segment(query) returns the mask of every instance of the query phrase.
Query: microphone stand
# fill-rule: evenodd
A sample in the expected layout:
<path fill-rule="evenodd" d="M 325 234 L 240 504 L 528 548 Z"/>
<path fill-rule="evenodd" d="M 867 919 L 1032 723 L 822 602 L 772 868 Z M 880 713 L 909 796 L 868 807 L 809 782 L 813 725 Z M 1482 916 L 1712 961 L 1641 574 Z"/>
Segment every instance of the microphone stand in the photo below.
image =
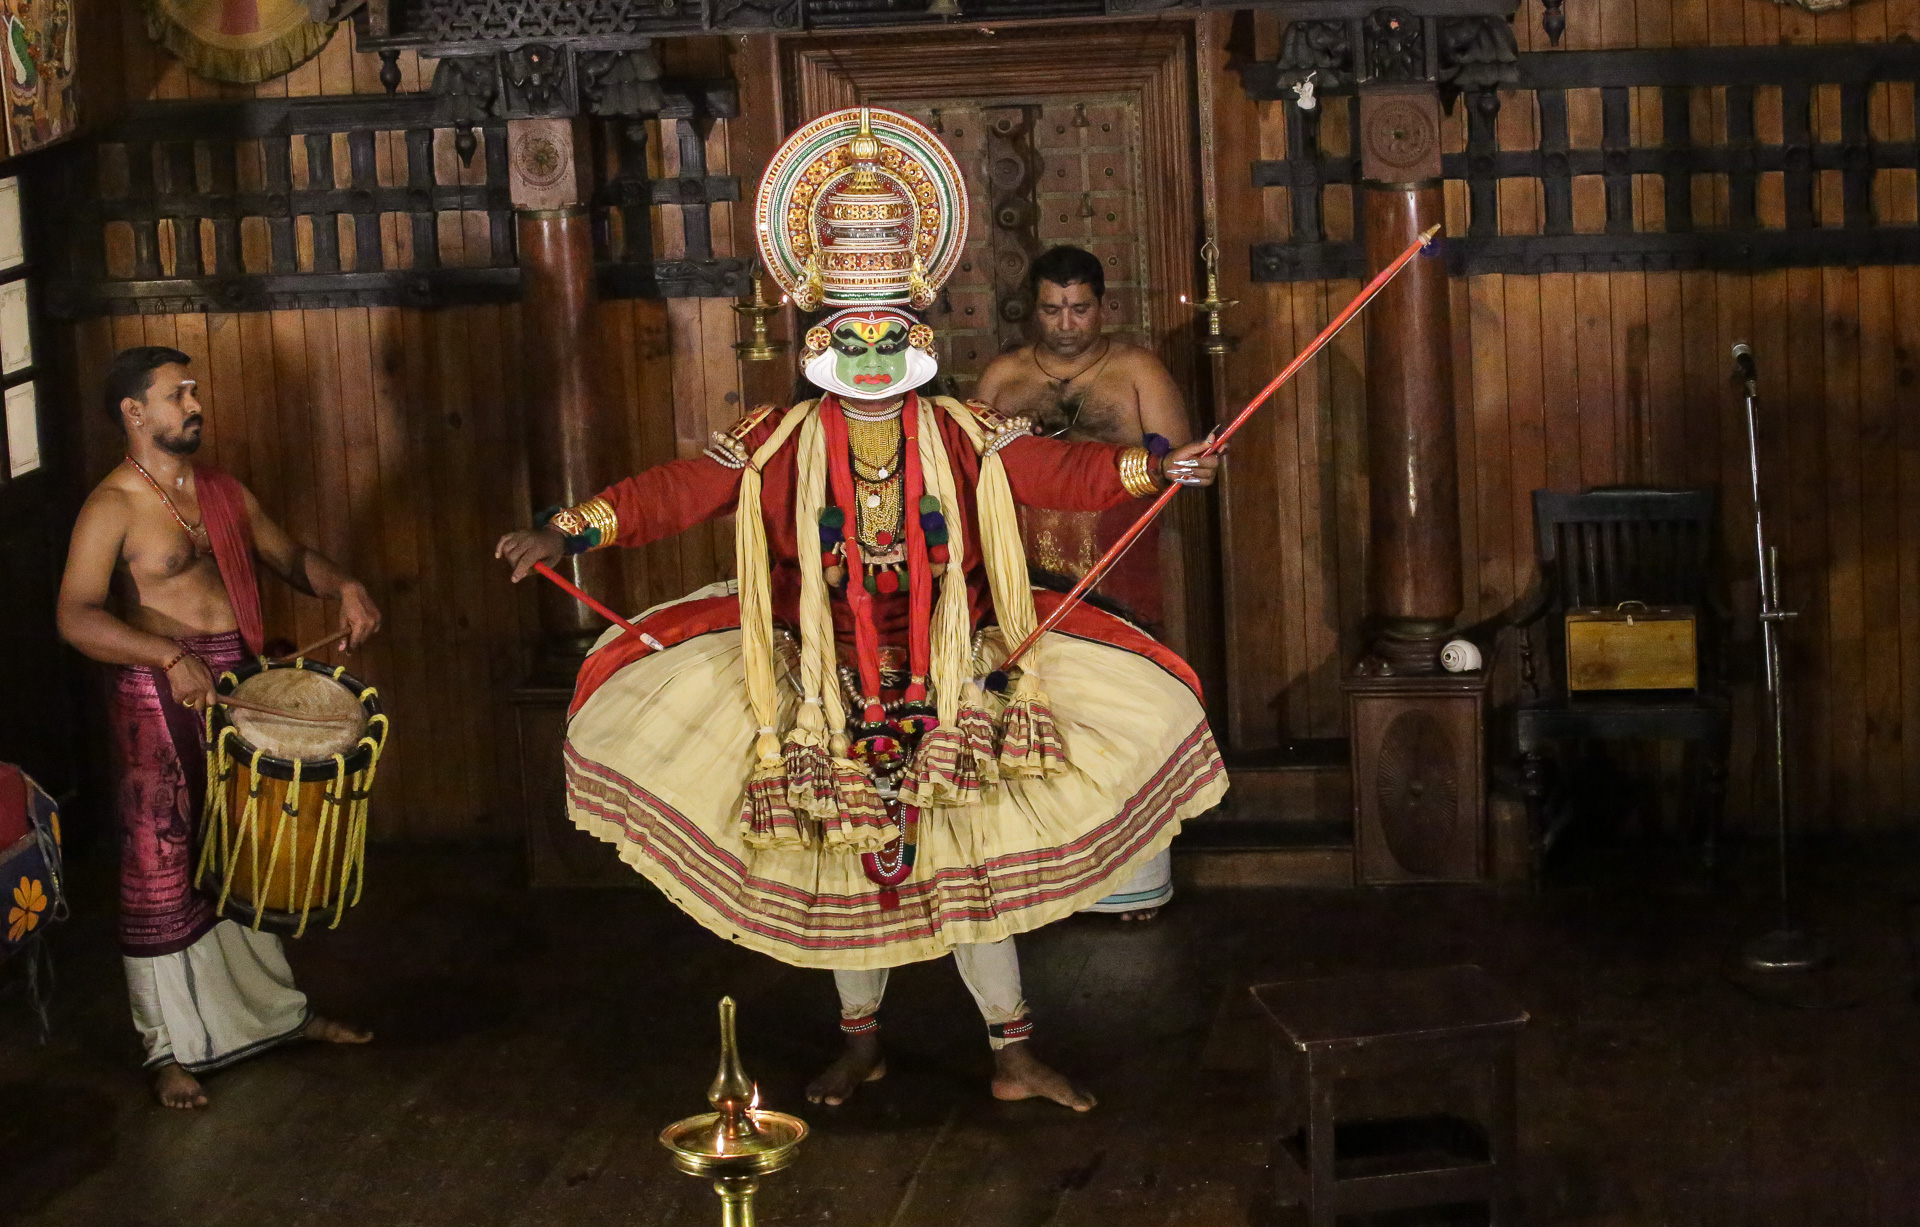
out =
<path fill-rule="evenodd" d="M 1782 675 L 1779 639 L 1781 625 L 1798 613 L 1779 608 L 1778 550 L 1767 543 L 1762 512 L 1757 426 L 1757 381 L 1750 352 L 1744 344 L 1734 347 L 1738 373 L 1745 375 L 1745 416 L 1749 447 L 1759 598 L 1758 616 L 1762 633 L 1766 685 L 1773 728 L 1774 768 L 1777 820 L 1778 893 L 1778 927 L 1749 943 L 1742 958 L 1747 969 L 1758 972 L 1809 971 L 1830 959 L 1829 948 L 1818 937 L 1794 924 L 1789 892 L 1787 796 L 1785 790 L 1785 758 Z"/>

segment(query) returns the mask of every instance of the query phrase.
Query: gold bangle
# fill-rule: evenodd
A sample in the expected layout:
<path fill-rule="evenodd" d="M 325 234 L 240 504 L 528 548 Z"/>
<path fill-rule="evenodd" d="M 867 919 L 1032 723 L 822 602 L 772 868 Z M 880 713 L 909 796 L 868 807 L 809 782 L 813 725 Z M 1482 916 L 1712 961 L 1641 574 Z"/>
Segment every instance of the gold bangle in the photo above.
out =
<path fill-rule="evenodd" d="M 1127 493 L 1134 498 L 1146 497 L 1157 492 L 1161 488 L 1152 473 L 1152 455 L 1145 447 L 1133 446 L 1120 451 L 1117 462 L 1120 480 Z"/>
<path fill-rule="evenodd" d="M 605 548 L 613 545 L 619 531 L 617 513 L 611 504 L 603 498 L 596 497 L 581 505 L 576 510 L 586 519 L 588 527 L 598 530 L 598 541 L 592 548 Z"/>
<path fill-rule="evenodd" d="M 597 539 L 589 541 L 588 551 L 612 546 L 618 533 L 617 511 L 605 499 L 597 497 L 586 502 L 557 512 L 548 521 L 548 526 L 570 538 L 583 536 L 597 530 Z"/>

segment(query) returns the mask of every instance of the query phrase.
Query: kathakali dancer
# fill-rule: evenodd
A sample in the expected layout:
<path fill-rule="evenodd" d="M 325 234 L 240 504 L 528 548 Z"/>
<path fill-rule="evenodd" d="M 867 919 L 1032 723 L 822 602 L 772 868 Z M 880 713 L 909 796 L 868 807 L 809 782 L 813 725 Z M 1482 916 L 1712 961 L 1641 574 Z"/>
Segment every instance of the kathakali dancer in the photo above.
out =
<path fill-rule="evenodd" d="M 1177 481 L 1205 486 L 1218 465 L 1194 444 L 1157 459 L 1145 448 L 1048 439 L 982 405 L 916 394 L 937 372 L 931 329 L 907 310 L 927 307 L 962 255 L 968 196 L 950 152 L 918 121 L 881 108 L 850 108 L 806 123 L 776 153 L 762 179 L 754 216 L 766 267 L 801 308 L 840 308 L 808 331 L 805 370 L 821 398 L 752 412 L 699 456 L 658 466 L 498 543 L 517 580 L 568 552 L 643 545 L 735 511 L 738 579 L 647 612 L 634 635 L 610 630 L 580 671 L 564 753 L 570 814 L 694 918 L 721 936 L 794 965 L 834 970 L 847 1049 L 808 1091 L 811 1099 L 835 1104 L 884 1072 L 876 1022 L 890 967 L 952 954 L 984 1017 L 996 1058 L 992 1093 L 1007 1100 L 1041 1095 L 1084 1111 L 1094 1101 L 1032 1056 L 1013 937 L 1083 908 L 1166 848 L 1184 820 L 1218 803 L 1228 783 L 1189 667 L 1125 620 L 1079 605 L 1010 672 L 1004 657 L 1061 598 L 1030 587 L 1015 505 L 1100 512 Z"/>

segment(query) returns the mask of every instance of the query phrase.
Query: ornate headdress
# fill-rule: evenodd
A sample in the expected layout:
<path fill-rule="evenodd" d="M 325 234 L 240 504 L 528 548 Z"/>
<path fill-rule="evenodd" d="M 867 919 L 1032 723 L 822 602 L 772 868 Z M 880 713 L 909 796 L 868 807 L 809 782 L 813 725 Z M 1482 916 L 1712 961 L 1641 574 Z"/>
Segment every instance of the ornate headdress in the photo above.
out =
<path fill-rule="evenodd" d="M 801 127 L 782 144 L 762 177 L 756 203 L 756 235 L 763 263 L 799 308 L 896 306 L 923 309 L 930 305 L 960 259 L 968 218 L 968 197 L 960 169 L 949 149 L 928 128 L 905 114 L 878 107 L 855 107 L 829 113 Z"/>

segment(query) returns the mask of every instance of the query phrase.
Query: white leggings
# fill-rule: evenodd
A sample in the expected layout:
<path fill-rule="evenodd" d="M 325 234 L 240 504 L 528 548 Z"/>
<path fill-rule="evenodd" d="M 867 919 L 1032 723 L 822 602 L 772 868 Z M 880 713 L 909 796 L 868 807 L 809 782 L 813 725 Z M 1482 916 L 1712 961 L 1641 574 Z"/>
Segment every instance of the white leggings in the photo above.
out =
<path fill-rule="evenodd" d="M 1013 937 L 993 943 L 954 946 L 952 956 L 988 1027 L 990 1045 L 996 1050 L 1025 1039 L 1032 1033 L 1027 1006 L 1022 996 L 1018 959 Z M 888 983 L 888 968 L 867 970 L 837 970 L 833 973 L 841 1004 L 842 1030 L 851 1035 L 877 1030 L 876 1017 Z"/>

